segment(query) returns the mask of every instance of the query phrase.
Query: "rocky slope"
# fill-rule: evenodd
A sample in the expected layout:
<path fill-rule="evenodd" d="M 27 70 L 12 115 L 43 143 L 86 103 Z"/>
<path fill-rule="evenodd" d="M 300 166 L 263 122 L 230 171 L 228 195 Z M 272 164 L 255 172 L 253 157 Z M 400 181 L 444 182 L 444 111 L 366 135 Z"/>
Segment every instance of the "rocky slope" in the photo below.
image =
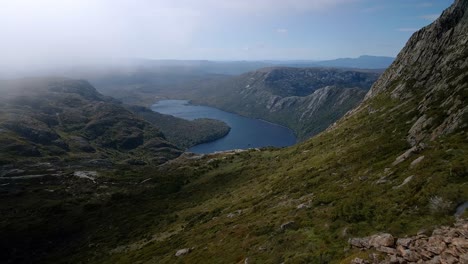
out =
<path fill-rule="evenodd" d="M 415 98 L 421 98 L 417 110 L 417 118 L 410 130 L 407 137 L 408 142 L 413 146 L 417 145 L 427 139 L 433 140 L 438 137 L 452 133 L 457 130 L 467 128 L 468 106 L 463 102 L 467 99 L 468 81 L 468 50 L 465 45 L 468 41 L 468 17 L 465 12 L 467 5 L 466 1 L 457 1 L 443 13 L 437 21 L 415 33 L 390 67 L 376 83 L 365 98 L 369 100 L 382 93 L 390 94 L 393 99 L 403 101 Z"/>
<path fill-rule="evenodd" d="M 423 229 L 417 236 L 399 238 L 395 238 L 390 234 L 380 234 L 362 238 L 353 238 L 349 240 L 350 245 L 359 249 L 368 251 L 371 261 L 359 258 L 354 259 L 351 263 L 357 264 L 384 263 L 428 263 L 432 264 L 441 263 L 468 263 L 468 221 L 464 220 L 458 220 L 453 227 L 449 227 L 445 226 L 436 228 L 429 237 Z M 372 253 L 370 249 L 377 251 Z"/>
<path fill-rule="evenodd" d="M 205 83 L 195 88 L 192 94 L 185 96 L 197 103 L 209 105 L 250 117 L 260 118 L 287 126 L 293 129 L 301 141 L 322 131 L 359 103 L 367 91 L 380 74 L 376 72 L 319 68 L 278 68 L 266 68 L 245 74 L 219 82 Z"/>

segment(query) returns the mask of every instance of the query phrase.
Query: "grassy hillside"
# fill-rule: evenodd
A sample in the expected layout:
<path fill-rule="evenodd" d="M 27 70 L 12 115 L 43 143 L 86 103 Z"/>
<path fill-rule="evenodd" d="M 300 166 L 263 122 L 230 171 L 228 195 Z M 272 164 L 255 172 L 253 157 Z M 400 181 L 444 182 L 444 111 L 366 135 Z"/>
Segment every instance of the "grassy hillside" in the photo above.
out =
<path fill-rule="evenodd" d="M 65 160 L 83 163 L 94 160 L 101 160 L 110 163 L 137 160 L 143 162 L 160 163 L 180 155 L 181 151 L 165 140 L 163 135 L 155 127 L 134 115 L 116 102 L 99 94 L 88 82 L 55 78 L 45 79 L 33 78 L 10 81 L 1 81 L 0 88 L 2 92 L 0 124 L 2 130 L 1 145 L 2 163 L 16 162 L 28 157 L 35 160 Z M 147 155 L 151 152 L 152 156 Z"/>
<path fill-rule="evenodd" d="M 468 162 L 466 132 L 460 131 L 428 144 L 427 148 L 396 165 L 391 164 L 411 146 L 404 139 L 411 124 L 401 125 L 400 120 L 411 120 L 413 104 L 394 110 L 398 102 L 384 96 L 370 101 L 367 106 L 380 110 L 371 114 L 366 110 L 347 118 L 331 131 L 324 133 L 301 145 L 283 150 L 250 151 L 233 155 L 209 156 L 194 160 L 182 158 L 157 169 L 152 168 L 138 169 L 120 168 L 114 171 L 102 171 L 96 185 L 71 178 L 62 183 L 52 179 L 41 186 L 11 180 L 9 186 L 2 186 L 2 234 L 2 244 L 14 244 L 18 251 L 24 246 L 33 254 L 46 253 L 43 257 L 51 263 L 66 258 L 75 262 L 86 259 L 93 263 L 177 262 L 192 263 L 229 263 L 241 261 L 248 257 L 252 263 L 274 263 L 278 262 L 303 263 L 336 262 L 359 253 L 344 250 L 350 237 L 372 234 L 379 231 L 391 232 L 397 235 L 414 234 L 419 230 L 450 222 L 456 205 L 468 199 L 466 174 Z M 177 249 L 194 247 L 193 251 L 180 259 L 174 256 Z M 412 166 L 412 161 L 421 156 L 425 157 L 420 163 Z M 408 177 L 412 178 L 407 184 L 400 186 Z M 295 221 L 282 229 L 282 224 Z M 390 110 L 393 114 L 391 119 L 386 115 Z M 27 233 L 30 240 L 23 241 Z M 37 246 L 48 241 L 54 243 Z"/>
<path fill-rule="evenodd" d="M 128 108 L 142 118 L 158 127 L 163 134 L 165 135 L 166 139 L 184 149 L 200 144 L 212 141 L 223 137 L 229 133 L 230 127 L 225 123 L 221 121 L 212 119 L 204 118 L 192 120 L 191 121 L 174 117 L 170 115 L 166 115 L 155 112 L 146 107 L 134 106 L 129 106 Z"/>

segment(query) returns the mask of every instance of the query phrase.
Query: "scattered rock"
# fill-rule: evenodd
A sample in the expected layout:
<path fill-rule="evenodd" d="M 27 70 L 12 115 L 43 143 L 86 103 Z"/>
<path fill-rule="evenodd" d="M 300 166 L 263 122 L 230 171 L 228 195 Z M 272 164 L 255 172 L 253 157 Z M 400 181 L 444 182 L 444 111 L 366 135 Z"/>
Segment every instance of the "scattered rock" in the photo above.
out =
<path fill-rule="evenodd" d="M 348 242 L 351 246 L 359 248 L 364 248 L 368 249 L 373 247 L 374 248 L 386 247 L 390 247 L 394 246 L 395 242 L 394 243 L 394 238 L 391 234 L 385 233 L 381 233 L 383 234 L 379 234 L 367 237 L 361 238 L 350 238 Z"/>
<path fill-rule="evenodd" d="M 375 248 L 384 247 L 390 247 L 394 246 L 394 237 L 390 234 L 387 233 L 384 233 L 380 234 L 374 235 L 370 237 L 369 242 L 370 246 Z"/>
<path fill-rule="evenodd" d="M 297 224 L 293 221 L 289 221 L 289 222 L 284 223 L 280 226 L 280 230 L 282 231 L 289 230 L 287 229 L 297 230 L 298 228 Z"/>
<path fill-rule="evenodd" d="M 152 178 L 148 178 L 144 180 L 139 183 L 142 184 L 147 182 L 151 180 L 152 180 Z"/>
<path fill-rule="evenodd" d="M 382 246 L 383 247 L 378 247 L 377 250 L 378 251 L 389 254 L 396 254 L 397 250 L 394 248 Z"/>
<path fill-rule="evenodd" d="M 417 152 L 417 147 L 415 146 L 406 151 L 395 159 L 395 161 L 391 164 L 394 166 L 395 166 L 409 158 L 412 154 Z"/>
<path fill-rule="evenodd" d="M 468 201 L 467 201 L 463 203 L 458 206 L 456 210 L 455 217 L 457 217 L 457 218 L 461 216 L 465 211 L 468 207 Z"/>
<path fill-rule="evenodd" d="M 403 183 L 399 185 L 394 187 L 394 189 L 396 189 L 400 188 L 405 185 L 412 180 L 414 176 L 412 175 L 408 177 L 403 181 Z"/>
<path fill-rule="evenodd" d="M 185 249 L 181 249 L 177 250 L 177 252 L 175 254 L 176 257 L 180 257 L 181 256 L 186 255 L 191 252 L 191 249 L 189 248 L 183 248 Z"/>
<path fill-rule="evenodd" d="M 242 210 L 237 210 L 237 211 L 227 214 L 228 219 L 229 218 L 233 218 L 241 214 L 242 214 Z"/>
<path fill-rule="evenodd" d="M 347 243 L 354 247 L 359 248 L 363 248 L 367 249 L 370 248 L 369 239 L 369 238 L 367 237 L 363 238 L 350 238 Z"/>
<path fill-rule="evenodd" d="M 352 260 L 351 263 L 352 264 L 370 264 L 370 262 L 366 260 L 360 258 L 356 258 Z"/>
<path fill-rule="evenodd" d="M 95 178 L 97 177 L 98 173 L 95 171 L 75 171 L 73 175 L 79 178 L 82 178 L 90 180 L 94 182 L 95 182 Z"/>
<path fill-rule="evenodd" d="M 398 238 L 396 242 L 397 247 L 398 245 L 408 248 L 412 240 L 411 238 Z"/>
<path fill-rule="evenodd" d="M 427 248 L 426 246 L 427 250 L 435 254 L 439 255 L 447 248 L 445 242 L 444 242 L 442 237 L 438 236 L 433 236 L 428 239 Z"/>
<path fill-rule="evenodd" d="M 422 161 L 425 157 L 426 156 L 421 156 L 417 158 L 410 163 L 410 168 L 413 168 L 414 167 Z"/>
<path fill-rule="evenodd" d="M 386 256 L 374 257 L 372 263 L 430 263 L 436 264 L 455 263 L 468 263 L 468 220 L 459 219 L 452 227 L 440 227 L 434 230 L 430 236 L 427 236 L 427 230 L 421 231 L 415 237 L 400 238 L 396 239 L 396 244 L 393 236 L 384 233 L 362 238 L 351 238 L 348 242 L 351 246 L 364 250 L 374 249 Z M 359 259 L 355 259 L 350 263 L 371 263 L 370 261 Z"/>

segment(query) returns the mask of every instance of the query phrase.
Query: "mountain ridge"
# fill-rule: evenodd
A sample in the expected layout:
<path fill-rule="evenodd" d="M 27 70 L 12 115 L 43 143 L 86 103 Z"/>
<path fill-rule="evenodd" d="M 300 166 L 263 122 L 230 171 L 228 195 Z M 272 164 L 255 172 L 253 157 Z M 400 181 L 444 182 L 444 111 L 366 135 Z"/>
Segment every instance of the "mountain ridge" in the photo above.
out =
<path fill-rule="evenodd" d="M 352 70 L 325 68 L 306 68 L 271 67 L 264 68 L 222 81 L 216 81 L 200 84 L 186 93 L 168 94 L 169 98 L 181 96 L 198 104 L 213 106 L 220 109 L 250 117 L 263 119 L 286 126 L 294 130 L 299 140 L 303 140 L 322 131 L 359 103 L 363 98 L 367 90 L 377 78 L 379 74 L 372 71 L 362 70 Z"/>
<path fill-rule="evenodd" d="M 366 55 L 362 55 L 356 58 L 339 58 L 331 60 L 322 61 L 316 62 L 316 66 L 333 67 L 347 68 L 368 69 L 385 69 L 391 65 L 395 58 L 394 57 Z"/>

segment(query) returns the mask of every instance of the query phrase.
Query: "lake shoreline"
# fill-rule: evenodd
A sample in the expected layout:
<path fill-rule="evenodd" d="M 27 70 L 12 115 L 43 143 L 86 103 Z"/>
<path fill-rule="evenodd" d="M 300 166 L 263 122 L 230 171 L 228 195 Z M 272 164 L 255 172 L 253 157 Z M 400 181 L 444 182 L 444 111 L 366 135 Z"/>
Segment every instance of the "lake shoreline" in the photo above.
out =
<path fill-rule="evenodd" d="M 269 121 L 264 119 L 252 117 L 247 116 L 240 113 L 233 112 L 228 110 L 222 109 L 212 105 L 200 104 L 194 103 L 192 99 L 179 99 L 168 97 L 164 97 L 149 106 L 150 110 L 152 105 L 156 104 L 161 101 L 170 100 L 178 100 L 187 101 L 189 105 L 196 106 L 210 107 L 213 108 L 232 114 L 238 115 L 246 118 L 253 119 L 268 123 L 273 125 L 282 127 L 288 129 L 293 132 L 296 139 L 296 140 L 295 144 L 299 143 L 299 140 L 297 140 L 298 135 L 297 134 L 293 129 L 287 126 Z"/>
<path fill-rule="evenodd" d="M 168 100 L 160 100 L 151 106 L 151 110 L 164 114 L 170 115 L 188 120 L 193 120 L 203 118 L 207 118 L 221 121 L 226 123 L 231 129 L 224 137 L 188 148 L 186 151 L 203 154 L 234 149 L 242 149 L 268 147 L 284 147 L 291 146 L 297 143 L 297 139 L 294 131 L 288 127 L 257 118 L 252 118 L 233 113 L 209 106 L 196 104 L 190 100 L 166 99 Z"/>

